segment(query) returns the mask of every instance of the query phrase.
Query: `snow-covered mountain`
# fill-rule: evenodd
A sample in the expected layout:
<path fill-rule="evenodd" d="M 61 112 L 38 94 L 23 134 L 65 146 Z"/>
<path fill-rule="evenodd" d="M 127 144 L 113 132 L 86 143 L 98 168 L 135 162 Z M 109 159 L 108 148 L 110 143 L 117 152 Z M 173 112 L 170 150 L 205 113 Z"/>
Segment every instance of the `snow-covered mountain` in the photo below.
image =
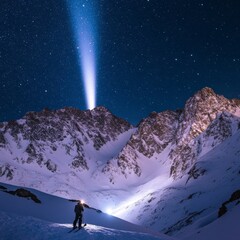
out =
<path fill-rule="evenodd" d="M 170 182 L 166 184 L 162 184 L 160 178 L 156 178 L 150 182 L 147 182 L 142 188 L 151 190 L 150 192 L 145 191 L 147 194 L 126 205 L 120 206 L 116 213 L 119 216 L 135 223 L 150 226 L 154 229 L 171 235 L 184 236 L 188 230 L 190 225 L 205 218 L 208 219 L 207 223 L 215 221 L 218 217 L 218 213 L 221 207 L 231 196 L 235 192 L 240 189 L 240 143 L 240 131 L 239 131 L 212 150 L 208 152 L 198 159 L 189 170 L 187 174 L 180 179 Z M 205 141 L 206 145 L 213 142 L 211 137 L 209 141 Z M 155 189 L 152 188 L 158 185 Z"/>
<path fill-rule="evenodd" d="M 129 123 L 113 115 L 105 107 L 98 107 L 91 111 L 81 111 L 76 109 L 68 108 L 55 111 L 45 110 L 39 113 L 31 112 L 26 114 L 22 119 L 14 121 L 1 123 L 0 128 L 0 175 L 2 181 L 21 185 L 31 187 L 62 196 L 79 197 L 79 191 L 84 191 L 85 188 L 90 188 L 83 183 L 89 178 L 109 160 L 118 154 L 135 130 Z"/>
<path fill-rule="evenodd" d="M 113 214 L 129 221 L 175 236 L 184 237 L 190 231 L 198 230 L 208 224 L 217 221 L 219 208 L 229 199 L 234 192 L 240 189 L 239 179 L 240 163 L 240 109 L 239 100 L 230 100 L 218 95 L 211 88 L 204 88 L 187 101 L 183 110 L 152 113 L 135 127 L 115 116 L 103 107 L 98 107 L 90 111 L 84 111 L 68 108 L 55 111 L 45 110 L 39 113 L 30 112 L 20 120 L 2 123 L 0 127 L 0 181 L 33 188 L 59 196 L 70 198 L 83 198 L 92 205 L 101 208 L 105 211 L 110 209 Z M 203 224 L 196 225 L 202 219 L 207 219 Z"/>

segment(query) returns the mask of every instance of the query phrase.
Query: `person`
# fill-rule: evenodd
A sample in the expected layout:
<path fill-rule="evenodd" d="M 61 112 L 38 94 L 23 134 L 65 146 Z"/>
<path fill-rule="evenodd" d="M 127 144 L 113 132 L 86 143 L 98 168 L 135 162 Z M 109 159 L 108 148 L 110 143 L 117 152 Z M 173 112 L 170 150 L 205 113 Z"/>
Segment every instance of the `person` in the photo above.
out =
<path fill-rule="evenodd" d="M 74 210 L 75 214 L 75 218 L 73 224 L 73 228 L 76 228 L 77 226 L 77 221 L 78 223 L 78 228 L 80 229 L 82 225 L 82 214 L 84 210 L 83 205 L 80 200 L 75 206 Z"/>

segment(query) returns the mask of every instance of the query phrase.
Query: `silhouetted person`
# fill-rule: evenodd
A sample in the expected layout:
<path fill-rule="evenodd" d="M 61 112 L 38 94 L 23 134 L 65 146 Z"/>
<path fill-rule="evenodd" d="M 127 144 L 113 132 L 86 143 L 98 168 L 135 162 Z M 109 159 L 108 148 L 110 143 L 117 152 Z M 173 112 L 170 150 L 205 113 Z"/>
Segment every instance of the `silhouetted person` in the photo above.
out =
<path fill-rule="evenodd" d="M 73 228 L 77 228 L 76 227 L 78 221 L 78 228 L 80 229 L 82 225 L 82 213 L 84 210 L 82 203 L 79 201 L 75 206 L 74 210 L 75 214 L 75 219 L 73 223 Z"/>

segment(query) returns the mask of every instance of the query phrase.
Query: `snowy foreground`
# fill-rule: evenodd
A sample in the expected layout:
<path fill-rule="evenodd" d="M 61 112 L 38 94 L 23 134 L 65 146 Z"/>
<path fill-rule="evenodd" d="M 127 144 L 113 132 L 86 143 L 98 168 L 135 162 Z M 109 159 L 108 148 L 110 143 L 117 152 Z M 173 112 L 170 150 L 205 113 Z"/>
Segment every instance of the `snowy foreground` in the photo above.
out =
<path fill-rule="evenodd" d="M 152 240 L 157 239 L 166 240 L 177 239 L 144 228 L 127 222 L 104 213 L 97 213 L 95 210 L 85 209 L 84 214 L 84 222 L 88 223 L 86 227 L 77 232 L 73 232 L 69 233 L 72 227 L 72 221 L 74 217 L 73 210 L 75 203 L 61 198 L 45 194 L 35 190 L 30 189 L 31 193 L 35 194 L 42 203 L 36 203 L 30 199 L 19 197 L 0 190 L 0 240 L 17 240 L 32 239 L 36 240 L 67 239 L 97 240 L 112 239 L 118 240 L 122 239 L 137 240 Z M 178 239 L 187 240 L 235 240 L 239 239 L 240 233 L 240 204 L 235 206 L 223 216 L 210 224 L 206 224 L 210 220 L 210 216 L 194 224 L 200 226 L 206 226 L 195 232 L 190 230 L 189 235 Z M 0 186 L 6 187 L 7 191 L 18 189 L 12 186 L 0 183 Z"/>
<path fill-rule="evenodd" d="M 30 217 L 26 217 L 11 215 L 4 213 L 0 213 L 1 235 L 1 239 L 27 239 L 52 240 L 59 239 L 57 240 L 66 239 L 80 239 L 84 240 L 93 239 L 102 239 L 100 240 L 109 239 L 137 239 L 141 240 L 154 239 L 166 239 L 164 238 L 155 237 L 147 234 L 111 229 L 93 225 L 89 225 L 77 232 L 73 232 L 67 233 L 71 228 L 72 224 L 61 224 L 51 223 L 40 220 Z"/>
<path fill-rule="evenodd" d="M 72 228 L 72 222 L 74 218 L 74 213 L 73 211 L 75 203 L 70 201 L 43 193 L 30 189 L 31 193 L 37 196 L 41 203 L 36 203 L 30 199 L 28 199 L 9 194 L 3 191 L 0 191 L 0 240 L 17 240 L 32 239 L 36 240 L 53 239 L 79 239 L 81 235 L 81 240 L 96 239 L 113 239 L 117 240 L 124 239 L 155 240 L 153 239 L 169 240 L 174 239 L 163 234 L 157 233 L 139 226 L 127 222 L 104 213 L 97 213 L 95 210 L 85 209 L 83 221 L 88 223 L 86 227 L 77 232 L 68 233 Z M 0 185 L 6 187 L 7 191 L 11 190 L 15 190 L 18 188 L 12 186 L 0 183 Z"/>

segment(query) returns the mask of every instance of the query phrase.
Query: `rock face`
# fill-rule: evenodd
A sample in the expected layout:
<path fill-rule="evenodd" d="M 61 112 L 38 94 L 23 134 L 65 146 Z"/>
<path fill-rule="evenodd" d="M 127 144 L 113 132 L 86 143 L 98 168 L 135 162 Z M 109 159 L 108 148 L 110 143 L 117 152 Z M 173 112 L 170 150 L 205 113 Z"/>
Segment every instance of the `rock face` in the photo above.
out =
<path fill-rule="evenodd" d="M 19 164 L 38 164 L 40 168 L 44 168 L 51 172 L 57 172 L 59 166 L 55 159 L 61 154 L 65 156 L 69 160 L 67 164 L 70 168 L 82 171 L 89 169 L 85 147 L 89 144 L 97 151 L 106 144 L 111 141 L 115 141 L 119 135 L 133 128 L 129 123 L 113 115 L 105 107 L 98 107 L 91 111 L 82 111 L 71 108 L 67 108 L 55 111 L 45 110 L 41 112 L 32 112 L 28 113 L 20 120 L 2 123 L 0 127 L 0 151 L 7 155 L 12 155 L 12 162 L 7 161 L 1 156 L 2 160 L 0 166 L 0 177 L 4 176 L 9 180 L 13 179 L 14 171 L 13 167 L 15 162 Z"/>
<path fill-rule="evenodd" d="M 129 204 L 121 206 L 118 216 L 138 224 L 147 226 L 170 235 L 175 235 L 179 237 L 188 234 L 188 230 L 195 227 L 199 228 L 199 222 L 202 227 L 216 220 L 219 213 L 219 217 L 228 210 L 233 208 L 233 202 L 229 201 L 233 199 L 234 203 L 239 204 L 239 191 L 235 192 L 239 188 L 240 164 L 240 144 L 239 117 L 225 112 L 223 112 L 209 125 L 207 129 L 196 137 L 189 146 L 190 152 L 189 157 L 194 153 L 194 159 L 189 159 L 189 167 L 185 170 L 181 170 L 172 178 L 163 177 L 159 176 L 144 184 L 141 183 L 135 198 L 129 198 Z M 167 153 L 171 153 L 174 148 L 173 144 Z M 167 159 L 170 163 L 171 161 L 168 155 Z M 186 155 L 181 155 L 183 160 Z M 158 167 L 164 167 L 163 163 Z M 195 226 L 189 226 L 196 224 Z"/>
<path fill-rule="evenodd" d="M 227 99 L 222 96 L 215 94 L 213 90 L 209 88 L 205 88 L 198 92 L 191 98 L 186 102 L 184 110 L 180 117 L 179 125 L 175 141 L 176 145 L 170 153 L 170 157 L 172 161 L 171 175 L 176 177 L 182 174 L 180 173 L 185 173 L 185 171 L 195 160 L 198 154 L 195 150 L 196 146 L 195 139 L 210 126 L 210 125 L 217 117 L 219 115 L 225 112 L 232 114 L 239 114 L 239 107 L 236 101 L 232 101 Z M 215 122 L 215 124 L 219 124 L 219 128 L 223 128 L 224 125 L 228 125 L 223 121 L 227 119 L 223 117 L 218 118 L 222 123 Z M 215 131 L 216 138 L 219 138 L 222 132 Z M 231 131 L 229 128 L 229 133 L 221 137 L 223 141 Z M 209 135 L 211 130 L 208 129 Z M 224 131 L 223 129 L 220 130 Z"/>
<path fill-rule="evenodd" d="M 228 211 L 227 206 L 228 204 L 233 203 L 235 202 L 235 206 L 236 205 L 240 203 L 240 190 L 236 190 L 238 191 L 233 192 L 229 200 L 225 201 L 219 209 L 218 213 L 218 217 L 220 217 L 224 215 Z"/>
<path fill-rule="evenodd" d="M 4 192 L 14 195 L 16 195 L 16 196 L 25 198 L 30 199 L 36 203 L 41 203 L 41 202 L 36 195 L 32 193 L 28 190 L 21 188 L 19 189 L 18 189 L 14 191 L 12 191 L 4 190 Z"/>
<path fill-rule="evenodd" d="M 103 170 L 104 172 L 109 171 L 111 172 L 113 167 L 113 161 L 117 161 L 117 165 L 121 172 L 126 178 L 128 174 L 135 174 L 140 178 L 142 170 L 140 167 L 138 159 L 143 155 L 147 158 L 150 158 L 157 154 L 159 154 L 173 141 L 176 134 L 180 112 L 168 111 L 160 113 L 152 112 L 149 117 L 141 121 L 138 126 L 137 130 L 132 136 L 126 145 L 120 153 L 116 159 L 109 161 L 107 166 Z"/>
<path fill-rule="evenodd" d="M 192 154 L 195 158 L 191 159 L 192 164 L 190 170 L 188 170 L 188 180 L 192 178 L 196 179 L 200 176 L 205 175 L 203 174 L 207 171 L 206 170 L 199 166 L 196 162 L 196 160 L 200 157 L 204 155 L 208 152 L 213 149 L 220 144 L 225 140 L 230 137 L 239 130 L 240 120 L 240 118 L 233 115 L 229 113 L 223 112 L 217 116 L 215 120 L 211 122 L 207 129 L 199 136 L 194 139 L 191 144 L 191 150 Z"/>
<path fill-rule="evenodd" d="M 189 171 L 192 172 L 197 158 L 219 144 L 234 133 L 240 126 L 239 119 L 240 111 L 238 99 L 230 100 L 218 95 L 211 89 L 206 87 L 198 92 L 187 101 L 183 110 L 175 111 L 167 111 L 159 113 L 154 112 L 140 122 L 128 141 L 115 157 L 107 159 L 100 170 L 103 174 L 108 176 L 110 182 L 114 183 L 121 174 L 126 180 L 130 174 L 140 178 L 144 170 L 141 166 L 142 159 L 162 159 L 165 150 L 164 158 L 171 164 L 168 175 L 176 178 L 181 177 Z M 113 115 L 105 107 L 98 107 L 90 111 L 85 111 L 69 108 L 53 111 L 46 109 L 41 112 L 30 112 L 20 120 L 2 123 L 0 125 L 0 151 L 8 152 L 2 155 L 8 155 L 7 161 L 3 160 L 0 166 L 0 176 L 11 180 L 14 175 L 14 164 L 9 163 L 9 154 L 14 162 L 25 164 L 35 163 L 53 173 L 58 172 L 60 167 L 56 159 L 60 155 L 66 156 L 67 167 L 77 171 L 89 171 L 89 156 L 91 151 L 87 146 L 91 145 L 97 152 L 110 142 L 117 140 L 118 136 L 134 128 L 129 123 Z M 206 140 L 212 138 L 211 146 L 206 146 Z"/>
<path fill-rule="evenodd" d="M 196 160 L 202 153 L 210 150 L 222 142 L 239 129 L 239 118 L 240 114 L 239 101 L 235 100 L 229 100 L 222 96 L 217 95 L 212 89 L 206 87 L 198 92 L 186 102 L 184 109 L 181 111 L 167 111 L 160 113 L 153 113 L 148 117 L 140 122 L 136 131 L 127 144 L 119 154 L 117 158 L 110 161 L 104 171 L 117 172 L 116 168 L 113 167 L 115 162 L 117 162 L 117 169 L 121 169 L 121 173 L 127 176 L 127 174 L 135 174 L 141 177 L 142 170 L 139 163 L 142 155 L 149 159 L 154 156 L 158 156 L 158 158 L 162 158 L 161 153 L 165 150 L 167 146 L 171 146 L 167 159 L 171 162 L 171 166 L 169 175 L 175 178 L 181 177 L 188 172 L 190 167 L 193 166 Z M 206 146 L 206 142 L 209 138 L 213 138 L 211 146 Z M 204 132 L 204 134 L 201 138 L 197 137 Z M 112 173 L 111 179 L 115 178 Z"/>

